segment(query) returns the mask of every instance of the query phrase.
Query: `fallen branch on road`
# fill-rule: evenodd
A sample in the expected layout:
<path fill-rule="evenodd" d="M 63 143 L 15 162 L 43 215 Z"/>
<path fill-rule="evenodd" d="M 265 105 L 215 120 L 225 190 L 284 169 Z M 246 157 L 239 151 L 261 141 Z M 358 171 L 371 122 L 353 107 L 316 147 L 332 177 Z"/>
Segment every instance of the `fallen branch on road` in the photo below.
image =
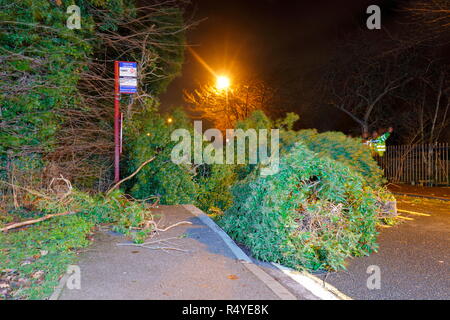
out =
<path fill-rule="evenodd" d="M 129 246 L 140 247 L 153 250 L 171 250 L 185 252 L 190 252 L 187 250 L 174 247 L 151 247 L 141 244 L 133 244 L 129 243 L 131 244 L 118 244 L 116 245 L 123 246 Z"/>
<path fill-rule="evenodd" d="M 187 221 L 182 221 L 169 226 L 163 229 L 158 228 L 158 227 L 157 223 L 152 220 L 148 221 L 147 221 L 145 226 L 144 229 L 148 228 L 151 225 L 153 225 L 155 229 L 155 231 L 162 232 L 168 231 L 170 229 L 177 226 L 184 224 L 188 224 L 192 225 L 192 223 Z"/>
<path fill-rule="evenodd" d="M 127 246 L 140 247 L 155 250 L 172 250 L 184 252 L 188 252 L 188 250 L 181 249 L 176 247 L 160 246 L 150 246 L 159 243 L 164 243 L 170 241 L 168 240 L 173 240 L 180 239 L 180 237 L 169 237 L 171 238 L 167 238 L 153 241 L 147 242 L 141 244 L 127 243 L 118 243 L 117 246 Z"/>

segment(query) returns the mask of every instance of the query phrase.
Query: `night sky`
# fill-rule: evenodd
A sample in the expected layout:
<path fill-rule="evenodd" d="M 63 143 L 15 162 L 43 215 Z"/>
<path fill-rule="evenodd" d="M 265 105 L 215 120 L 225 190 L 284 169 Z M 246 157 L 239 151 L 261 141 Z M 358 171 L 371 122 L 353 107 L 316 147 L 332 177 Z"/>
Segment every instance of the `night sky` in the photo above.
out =
<path fill-rule="evenodd" d="M 360 28 L 365 28 L 367 16 L 366 9 L 371 4 L 380 5 L 382 13 L 382 27 L 393 28 L 398 16 L 398 5 L 406 1 L 382 0 L 324 0 L 306 1 L 246 0 L 194 0 L 185 14 L 192 21 L 204 20 L 188 31 L 188 43 L 215 71 L 228 74 L 234 79 L 249 79 L 255 77 L 284 88 L 287 94 L 294 97 L 285 106 L 287 110 L 299 113 L 301 117 L 300 127 L 315 127 L 321 130 L 343 130 L 348 122 L 347 118 L 330 107 L 320 106 L 305 107 L 305 102 L 298 93 L 306 89 L 298 87 L 298 79 L 306 74 L 315 72 L 331 54 L 336 40 L 344 36 L 348 36 Z M 161 98 L 163 109 L 183 105 L 182 89 L 190 90 L 202 83 L 215 81 L 211 74 L 187 51 L 181 76 L 172 82 L 167 91 Z M 331 123 L 323 120 L 323 113 L 333 112 L 337 115 Z M 366 30 L 370 32 L 383 32 L 379 30 Z"/>

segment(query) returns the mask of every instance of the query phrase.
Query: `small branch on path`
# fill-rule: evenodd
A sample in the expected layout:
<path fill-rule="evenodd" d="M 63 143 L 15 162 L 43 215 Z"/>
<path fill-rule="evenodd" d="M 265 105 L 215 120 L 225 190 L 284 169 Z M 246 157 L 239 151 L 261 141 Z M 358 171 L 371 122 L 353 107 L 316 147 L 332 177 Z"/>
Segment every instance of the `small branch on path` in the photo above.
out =
<path fill-rule="evenodd" d="M 117 246 L 127 246 L 140 247 L 149 249 L 154 250 L 171 250 L 184 252 L 188 252 L 188 250 L 185 250 L 180 248 L 174 247 L 156 246 L 157 247 L 147 246 L 149 245 L 145 243 L 141 244 L 125 243 L 118 243 Z M 169 239 L 163 239 L 161 240 L 152 242 L 155 243 L 162 242 L 167 240 Z"/>
<path fill-rule="evenodd" d="M 145 246 L 153 244 L 165 242 L 171 240 L 180 239 L 180 237 L 172 237 L 164 239 L 163 239 L 147 242 L 140 244 L 122 243 L 118 243 L 117 246 L 136 246 Z"/>
<path fill-rule="evenodd" d="M 155 231 L 162 232 L 168 231 L 168 230 L 172 228 L 183 224 L 187 224 L 192 225 L 192 223 L 188 221 L 182 221 L 169 226 L 163 229 L 158 228 L 158 227 L 157 223 L 151 220 L 149 222 L 148 220 L 144 229 L 148 228 L 150 226 L 148 225 L 153 225 L 155 227 Z"/>

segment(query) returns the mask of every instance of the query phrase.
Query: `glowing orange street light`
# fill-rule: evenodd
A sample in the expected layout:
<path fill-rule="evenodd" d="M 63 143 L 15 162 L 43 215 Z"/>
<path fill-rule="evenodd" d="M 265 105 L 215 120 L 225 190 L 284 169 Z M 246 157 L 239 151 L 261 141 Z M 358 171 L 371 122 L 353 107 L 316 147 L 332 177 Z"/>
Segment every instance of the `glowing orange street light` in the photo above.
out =
<path fill-rule="evenodd" d="M 167 120 L 168 123 L 172 123 L 173 119 L 169 117 Z"/>
<path fill-rule="evenodd" d="M 218 76 L 216 80 L 216 88 L 219 90 L 223 90 L 228 89 L 230 85 L 230 81 L 229 77 L 225 76 L 221 75 L 223 76 Z"/>

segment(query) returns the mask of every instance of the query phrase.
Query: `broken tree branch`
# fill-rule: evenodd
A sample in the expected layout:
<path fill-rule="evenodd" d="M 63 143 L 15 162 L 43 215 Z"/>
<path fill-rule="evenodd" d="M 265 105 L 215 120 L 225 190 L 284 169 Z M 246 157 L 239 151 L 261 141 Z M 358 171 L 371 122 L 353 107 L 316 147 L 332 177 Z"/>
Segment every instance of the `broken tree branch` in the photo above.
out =
<path fill-rule="evenodd" d="M 117 243 L 117 246 L 144 246 L 153 245 L 159 243 L 167 242 L 170 240 L 177 240 L 182 239 L 179 237 L 168 237 L 170 238 L 156 240 L 154 241 L 146 242 L 141 244 L 129 243 Z"/>
<path fill-rule="evenodd" d="M 76 213 L 77 212 L 65 212 L 63 213 L 49 214 L 43 217 L 36 219 L 29 220 L 16 223 L 8 225 L 5 227 L 0 229 L 2 232 L 6 231 L 20 227 L 37 223 L 43 221 L 47 220 L 54 217 L 68 215 Z"/>
<path fill-rule="evenodd" d="M 171 250 L 184 252 L 188 252 L 188 250 L 178 248 L 174 247 L 163 247 L 159 246 L 155 247 L 150 247 L 143 244 L 121 243 L 118 244 L 118 246 L 127 246 L 140 247 L 149 249 L 154 250 Z"/>
<path fill-rule="evenodd" d="M 155 157 L 151 157 L 153 158 L 147 160 L 140 165 L 137 170 L 127 177 L 119 181 L 112 187 L 107 191 L 106 196 L 107 196 L 114 190 L 124 182 L 130 179 L 136 175 L 143 167 L 155 159 Z"/>
<path fill-rule="evenodd" d="M 172 228 L 182 224 L 188 224 L 192 225 L 192 223 L 187 221 L 182 221 L 169 226 L 163 229 L 158 228 L 158 224 L 151 220 L 149 222 L 148 220 L 144 229 L 148 228 L 149 225 L 153 225 L 154 226 L 156 231 L 160 232 L 164 232 Z"/>

